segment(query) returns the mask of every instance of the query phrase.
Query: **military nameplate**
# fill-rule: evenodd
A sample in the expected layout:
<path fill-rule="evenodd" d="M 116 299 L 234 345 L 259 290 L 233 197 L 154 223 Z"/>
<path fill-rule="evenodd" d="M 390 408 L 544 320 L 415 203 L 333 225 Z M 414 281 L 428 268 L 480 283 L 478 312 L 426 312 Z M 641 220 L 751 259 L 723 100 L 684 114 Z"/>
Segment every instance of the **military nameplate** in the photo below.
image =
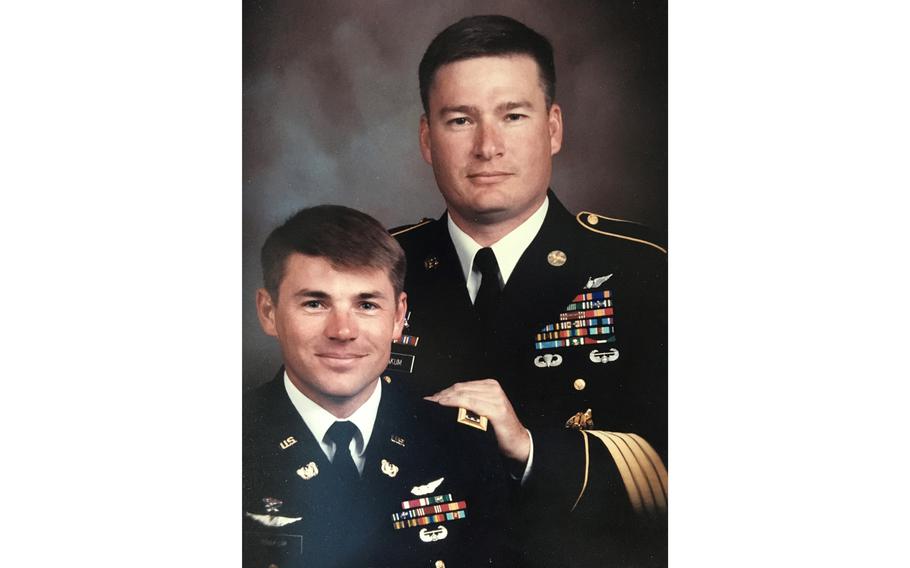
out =
<path fill-rule="evenodd" d="M 415 359 L 415 355 L 410 355 L 392 352 L 390 358 L 387 370 L 400 371 L 411 373 L 413 369 Z"/>
<path fill-rule="evenodd" d="M 459 408 L 457 420 L 458 422 L 481 430 L 486 431 L 488 426 L 488 421 L 487 417 L 476 414 L 464 408 Z"/>

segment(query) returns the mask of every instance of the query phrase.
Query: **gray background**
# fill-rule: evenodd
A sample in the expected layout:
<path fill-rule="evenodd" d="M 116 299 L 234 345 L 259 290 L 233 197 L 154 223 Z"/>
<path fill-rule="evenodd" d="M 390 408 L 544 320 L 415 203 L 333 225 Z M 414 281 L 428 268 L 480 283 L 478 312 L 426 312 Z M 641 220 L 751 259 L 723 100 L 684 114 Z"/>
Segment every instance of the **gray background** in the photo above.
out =
<path fill-rule="evenodd" d="M 498 13 L 516 18 L 548 37 L 554 45 L 557 71 L 557 100 L 564 111 L 565 135 L 562 151 L 555 157 L 552 186 L 570 211 L 587 209 L 665 229 L 667 217 L 667 2 L 515 1 L 413 2 L 398 0 L 369 2 L 346 1 L 244 2 L 243 39 L 243 382 L 247 389 L 271 378 L 281 362 L 275 341 L 261 333 L 255 311 L 255 289 L 262 284 L 257 253 L 269 231 L 301 207 L 334 202 L 363 210 L 390 227 L 440 215 L 445 210 L 431 171 L 419 154 L 417 130 L 421 109 L 416 66 L 433 36 L 450 24 L 467 15 Z"/>

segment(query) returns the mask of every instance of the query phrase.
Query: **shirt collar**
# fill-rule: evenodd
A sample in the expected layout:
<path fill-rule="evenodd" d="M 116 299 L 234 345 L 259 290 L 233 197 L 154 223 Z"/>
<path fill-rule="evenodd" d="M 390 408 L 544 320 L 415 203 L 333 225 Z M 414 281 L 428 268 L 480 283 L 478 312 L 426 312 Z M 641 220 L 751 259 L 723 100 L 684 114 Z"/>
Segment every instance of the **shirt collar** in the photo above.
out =
<path fill-rule="evenodd" d="M 507 282 L 519 259 L 538 233 L 545 219 L 548 208 L 549 197 L 547 196 L 539 208 L 524 222 L 491 246 L 495 255 L 499 267 L 503 285 Z M 482 247 L 472 238 L 454 223 L 451 216 L 447 216 L 448 230 L 459 259 L 463 274 L 468 279 L 472 269 L 474 257 Z"/>
<path fill-rule="evenodd" d="M 285 371 L 284 376 L 284 385 L 290 399 L 308 428 L 321 445 L 326 445 L 324 440 L 327 430 L 339 419 L 300 392 L 293 384 Z M 366 402 L 345 420 L 355 423 L 359 431 L 356 443 L 356 453 L 362 457 L 369 442 L 377 415 L 381 395 L 382 383 L 377 376 L 377 385 L 373 392 Z"/>

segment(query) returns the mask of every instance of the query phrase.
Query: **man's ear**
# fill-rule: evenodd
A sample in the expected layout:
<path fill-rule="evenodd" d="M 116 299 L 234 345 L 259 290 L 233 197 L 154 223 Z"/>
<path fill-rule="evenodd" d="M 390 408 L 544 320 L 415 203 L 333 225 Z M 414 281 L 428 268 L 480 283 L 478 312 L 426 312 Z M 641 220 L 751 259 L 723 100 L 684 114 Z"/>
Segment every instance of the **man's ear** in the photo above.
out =
<path fill-rule="evenodd" d="M 428 118 L 426 114 L 423 114 L 420 119 L 419 130 L 419 140 L 422 157 L 428 164 L 432 165 L 432 158 L 431 147 Z"/>
<path fill-rule="evenodd" d="M 404 327 L 405 318 L 407 311 L 407 294 L 403 291 L 399 296 L 396 306 L 395 321 L 393 331 L 393 340 L 399 340 L 402 335 Z"/>
<path fill-rule="evenodd" d="M 275 322 L 275 316 L 276 306 L 266 288 L 259 288 L 257 291 L 256 304 L 258 317 L 262 328 L 265 333 L 270 336 L 277 337 L 277 330 Z"/>
<path fill-rule="evenodd" d="M 548 114 L 548 124 L 551 146 L 551 156 L 559 152 L 561 148 L 563 137 L 563 122 L 561 108 L 558 104 L 554 103 L 550 107 Z"/>

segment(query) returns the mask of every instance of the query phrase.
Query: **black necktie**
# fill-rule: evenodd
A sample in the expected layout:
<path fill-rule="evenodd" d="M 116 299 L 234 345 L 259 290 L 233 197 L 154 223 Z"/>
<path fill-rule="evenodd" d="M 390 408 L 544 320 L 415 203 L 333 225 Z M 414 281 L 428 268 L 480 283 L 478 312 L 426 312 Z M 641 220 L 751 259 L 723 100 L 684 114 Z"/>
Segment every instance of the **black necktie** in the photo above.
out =
<path fill-rule="evenodd" d="M 349 448 L 350 443 L 357 431 L 357 427 L 352 423 L 348 421 L 336 421 L 327 431 L 326 436 L 329 440 L 333 441 L 335 445 L 335 452 L 333 462 L 333 468 L 341 479 L 345 481 L 354 481 L 359 480 L 359 472 L 354 462 Z"/>
<path fill-rule="evenodd" d="M 482 277 L 480 286 L 474 304 L 476 310 L 484 326 L 489 326 L 498 307 L 501 292 L 499 282 L 499 267 L 493 250 L 488 247 L 479 249 L 474 258 L 474 269 L 480 272 Z"/>

